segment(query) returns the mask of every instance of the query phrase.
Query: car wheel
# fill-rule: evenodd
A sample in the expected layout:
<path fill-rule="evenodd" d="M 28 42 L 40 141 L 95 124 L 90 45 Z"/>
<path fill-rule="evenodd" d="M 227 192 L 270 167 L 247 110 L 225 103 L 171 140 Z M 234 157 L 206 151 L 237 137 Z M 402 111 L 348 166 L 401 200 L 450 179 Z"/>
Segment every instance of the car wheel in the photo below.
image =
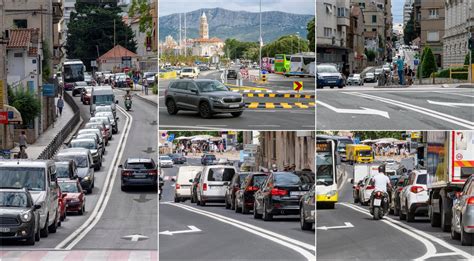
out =
<path fill-rule="evenodd" d="M 405 220 L 406 218 L 406 214 L 404 214 L 402 210 L 402 206 L 400 206 L 400 212 L 399 219 L 401 220 Z"/>
<path fill-rule="evenodd" d="M 265 221 L 271 221 L 273 219 L 273 215 L 267 212 L 267 207 L 265 202 L 264 201 L 263 210 L 263 214 L 262 219 Z"/>
<path fill-rule="evenodd" d="M 456 232 L 454 227 L 454 223 L 452 219 L 451 232 L 451 238 L 455 240 L 459 240 L 461 235 L 459 234 L 461 233 Z M 461 228 L 462 230 L 462 227 Z"/>
<path fill-rule="evenodd" d="M 312 226 L 312 224 L 308 222 L 307 223 L 305 218 L 303 206 L 300 206 L 300 225 L 302 230 L 311 230 Z"/>
<path fill-rule="evenodd" d="M 195 203 L 196 202 L 194 196 L 195 195 L 192 195 L 190 201 L 191 203 Z"/>
<path fill-rule="evenodd" d="M 178 111 L 175 101 L 171 99 L 169 99 L 166 103 L 167 110 L 168 114 L 172 115 L 176 115 Z"/>
<path fill-rule="evenodd" d="M 249 214 L 250 212 L 250 211 L 246 206 L 244 201 L 242 199 L 242 205 L 241 210 L 242 214 Z"/>
<path fill-rule="evenodd" d="M 202 102 L 199 106 L 199 113 L 202 118 L 211 118 L 212 115 L 210 106 L 208 102 Z"/>
<path fill-rule="evenodd" d="M 85 206 L 84 204 L 78 212 L 79 215 L 83 215 L 85 211 Z"/>
<path fill-rule="evenodd" d="M 175 203 L 179 203 L 180 201 L 181 200 L 177 197 L 174 197 L 174 201 Z"/>
<path fill-rule="evenodd" d="M 230 209 L 233 210 L 237 209 L 236 208 L 236 202 L 235 201 L 231 199 L 230 205 Z"/>
<path fill-rule="evenodd" d="M 407 210 L 406 213 L 406 221 L 409 222 L 414 222 L 415 220 L 415 213 L 412 213 L 408 207 L 406 209 Z M 408 204 L 406 205 L 408 206 Z"/>
<path fill-rule="evenodd" d="M 242 212 L 242 208 L 238 205 L 235 199 L 232 201 L 234 202 L 235 210 L 236 213 L 241 213 Z"/>
<path fill-rule="evenodd" d="M 122 184 L 121 187 L 121 191 L 126 191 L 126 186 Z"/>
<path fill-rule="evenodd" d="M 354 203 L 359 203 L 359 199 L 355 197 L 353 199 Z"/>
<path fill-rule="evenodd" d="M 451 227 L 449 223 L 448 225 L 449 216 L 449 213 L 446 212 L 443 205 L 443 203 L 440 199 L 441 220 L 441 227 L 444 232 L 449 232 Z"/>
<path fill-rule="evenodd" d="M 330 89 L 333 89 L 334 87 L 335 86 L 330 86 Z"/>
<path fill-rule="evenodd" d="M 37 230 L 35 234 L 35 241 L 40 241 L 41 236 L 40 232 L 41 228 L 40 230 L 40 225 L 38 222 L 37 227 L 38 225 Z"/>
<path fill-rule="evenodd" d="M 241 116 L 243 112 L 241 111 L 239 112 L 233 112 L 230 114 L 234 117 L 238 117 Z"/>
<path fill-rule="evenodd" d="M 225 196 L 225 207 L 226 209 L 230 209 L 231 205 L 228 201 L 227 198 L 227 196 Z"/>
<path fill-rule="evenodd" d="M 44 238 L 48 237 L 49 233 L 48 227 L 49 219 L 49 215 L 46 220 L 46 222 L 44 226 L 44 228 L 40 229 L 40 236 L 42 237 L 46 237 Z"/>
<path fill-rule="evenodd" d="M 460 236 L 461 240 L 461 244 L 464 246 L 469 246 L 473 245 L 474 241 L 474 234 L 472 233 L 467 233 L 465 232 L 461 221 L 461 234 Z"/>
<path fill-rule="evenodd" d="M 258 214 L 256 207 L 256 203 L 254 203 L 253 211 L 253 215 L 254 219 L 261 219 L 262 217 L 262 215 L 260 214 Z"/>
<path fill-rule="evenodd" d="M 429 208 L 429 212 L 430 222 L 432 227 L 440 227 L 441 225 L 441 218 L 439 213 L 434 213 L 432 206 L 430 204 Z"/>
<path fill-rule="evenodd" d="M 56 233 L 57 229 L 57 223 L 58 219 L 57 212 L 54 220 L 54 221 L 52 225 L 48 227 L 49 233 Z"/>
<path fill-rule="evenodd" d="M 36 239 L 35 241 L 36 235 L 34 232 L 35 231 L 31 232 L 31 234 L 27 239 L 25 243 L 27 244 L 25 245 L 29 245 L 31 246 L 35 245 Z"/>

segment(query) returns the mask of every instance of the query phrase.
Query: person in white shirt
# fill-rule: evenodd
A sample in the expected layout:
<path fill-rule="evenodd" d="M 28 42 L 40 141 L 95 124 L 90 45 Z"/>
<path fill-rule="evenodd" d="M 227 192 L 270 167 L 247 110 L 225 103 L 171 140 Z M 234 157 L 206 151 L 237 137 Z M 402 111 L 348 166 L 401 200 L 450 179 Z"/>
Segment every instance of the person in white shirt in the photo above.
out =
<path fill-rule="evenodd" d="M 372 193 L 370 203 L 372 205 L 374 194 L 374 193 L 378 191 L 382 191 L 385 195 L 385 197 L 388 201 L 388 193 L 387 186 L 391 191 L 392 187 L 390 181 L 390 179 L 385 174 L 385 164 L 383 164 L 378 167 L 378 174 L 377 174 L 371 178 L 371 183 L 375 188 Z M 385 204 L 385 210 L 387 210 L 389 204 Z"/>

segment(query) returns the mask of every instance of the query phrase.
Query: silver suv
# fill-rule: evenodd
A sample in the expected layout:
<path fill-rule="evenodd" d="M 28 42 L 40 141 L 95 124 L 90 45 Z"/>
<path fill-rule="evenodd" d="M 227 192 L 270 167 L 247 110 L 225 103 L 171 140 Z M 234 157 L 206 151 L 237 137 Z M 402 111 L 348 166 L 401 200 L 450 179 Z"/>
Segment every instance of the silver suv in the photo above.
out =
<path fill-rule="evenodd" d="M 200 79 L 198 80 L 177 80 L 169 84 L 168 88 L 165 92 L 165 103 L 169 114 L 173 115 L 177 114 L 179 110 L 195 111 L 199 112 L 200 116 L 204 118 L 211 118 L 213 114 L 224 113 L 230 113 L 235 117 L 239 117 L 245 109 L 245 105 L 242 94 L 233 92 L 226 86 L 219 81 L 206 79 Z"/>

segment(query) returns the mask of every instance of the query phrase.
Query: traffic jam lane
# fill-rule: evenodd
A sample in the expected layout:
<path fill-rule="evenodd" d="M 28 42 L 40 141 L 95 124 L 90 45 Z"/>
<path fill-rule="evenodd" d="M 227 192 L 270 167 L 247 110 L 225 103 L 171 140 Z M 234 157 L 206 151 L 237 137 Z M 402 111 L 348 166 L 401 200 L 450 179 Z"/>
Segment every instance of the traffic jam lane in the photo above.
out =
<path fill-rule="evenodd" d="M 160 246 L 159 250 L 160 260 L 183 259 L 194 259 L 198 256 L 203 260 L 215 259 L 219 260 L 226 259 L 235 259 L 250 260 L 260 256 L 266 259 L 285 260 L 310 260 L 314 259 L 314 253 L 300 246 L 280 238 L 256 231 L 246 226 L 235 223 L 218 216 L 191 208 L 182 204 L 177 204 L 169 202 L 162 202 L 160 205 Z M 199 229 L 200 231 L 170 235 L 162 232 L 186 230 L 190 226 Z"/>

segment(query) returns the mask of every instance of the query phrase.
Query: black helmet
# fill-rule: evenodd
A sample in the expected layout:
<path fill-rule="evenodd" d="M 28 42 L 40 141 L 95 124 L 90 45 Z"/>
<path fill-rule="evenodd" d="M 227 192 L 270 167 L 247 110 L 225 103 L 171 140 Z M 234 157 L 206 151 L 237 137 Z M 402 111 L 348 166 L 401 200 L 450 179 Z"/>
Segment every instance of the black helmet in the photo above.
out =
<path fill-rule="evenodd" d="M 385 175 L 385 171 L 386 167 L 385 164 L 381 164 L 378 168 L 378 172 L 380 173 L 384 173 Z"/>

